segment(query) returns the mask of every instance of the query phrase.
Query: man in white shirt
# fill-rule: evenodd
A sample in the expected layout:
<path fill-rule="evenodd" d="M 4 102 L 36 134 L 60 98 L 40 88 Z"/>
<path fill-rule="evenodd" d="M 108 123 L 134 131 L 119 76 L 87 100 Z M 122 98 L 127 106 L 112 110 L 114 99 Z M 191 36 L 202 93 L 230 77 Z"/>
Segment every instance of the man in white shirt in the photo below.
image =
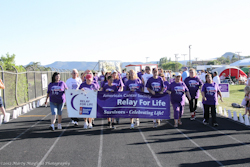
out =
<path fill-rule="evenodd" d="M 214 72 L 213 82 L 214 82 L 218 84 L 220 84 L 220 79 L 218 75 L 217 71 Z"/>
<path fill-rule="evenodd" d="M 200 78 L 204 84 L 206 81 L 206 74 L 204 70 L 201 70 L 201 78 Z"/>
<path fill-rule="evenodd" d="M 121 78 L 127 77 L 126 76 L 126 70 L 124 68 L 122 71 Z"/>
<path fill-rule="evenodd" d="M 81 84 L 82 82 L 82 81 L 78 76 L 78 71 L 77 69 L 73 69 L 71 74 L 72 76 L 72 78 L 69 78 L 66 82 L 66 86 L 67 84 L 68 89 L 73 89 L 77 90 Z M 71 118 L 72 120 L 72 124 L 75 124 L 73 125 L 78 126 L 78 123 L 79 119 L 77 118 Z"/>
<path fill-rule="evenodd" d="M 146 65 L 145 70 L 146 71 L 144 75 L 142 75 L 142 82 L 144 86 L 144 91 L 145 93 L 149 93 L 149 91 L 148 91 L 146 86 L 148 79 L 152 77 L 154 75 L 152 74 L 151 73 L 151 69 L 148 65 L 147 67 Z"/>

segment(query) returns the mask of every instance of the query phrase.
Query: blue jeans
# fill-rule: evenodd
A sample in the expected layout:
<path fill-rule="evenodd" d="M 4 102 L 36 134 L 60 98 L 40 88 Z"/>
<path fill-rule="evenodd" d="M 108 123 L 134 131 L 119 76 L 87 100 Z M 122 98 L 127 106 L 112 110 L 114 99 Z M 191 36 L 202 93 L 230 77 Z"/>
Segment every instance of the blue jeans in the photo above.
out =
<path fill-rule="evenodd" d="M 65 103 L 56 103 L 50 102 L 50 106 L 52 115 L 62 115 L 62 111 Z"/>

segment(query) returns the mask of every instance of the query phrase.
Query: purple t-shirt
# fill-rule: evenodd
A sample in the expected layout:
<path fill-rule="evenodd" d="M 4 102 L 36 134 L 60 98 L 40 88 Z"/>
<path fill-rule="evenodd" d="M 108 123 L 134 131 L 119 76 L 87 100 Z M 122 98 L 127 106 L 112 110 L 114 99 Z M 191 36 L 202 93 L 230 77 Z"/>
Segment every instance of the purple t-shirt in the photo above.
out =
<path fill-rule="evenodd" d="M 202 88 L 202 93 L 203 91 L 207 100 L 205 102 L 203 99 L 203 102 L 202 100 L 203 104 L 212 105 L 217 105 L 218 103 L 218 93 L 220 90 L 218 84 L 217 85 L 214 81 L 213 83 L 209 84 L 211 83 L 205 83 Z"/>
<path fill-rule="evenodd" d="M 93 80 L 97 82 L 98 80 L 98 76 L 94 76 L 93 79 Z"/>
<path fill-rule="evenodd" d="M 98 88 L 96 84 L 92 82 L 89 86 L 86 82 L 84 82 L 80 85 L 79 90 L 83 88 L 86 90 L 98 90 Z"/>
<path fill-rule="evenodd" d="M 142 88 L 144 87 L 139 78 L 138 79 L 132 80 L 128 80 L 125 85 L 124 91 L 132 91 L 133 88 L 136 92 L 141 92 Z"/>
<path fill-rule="evenodd" d="M 108 84 L 104 85 L 104 86 L 102 91 L 107 92 L 111 92 L 113 89 L 113 92 L 118 92 L 118 90 L 117 86 L 114 85 L 110 86 Z"/>
<path fill-rule="evenodd" d="M 68 88 L 65 82 L 61 81 L 53 83 L 51 83 L 48 85 L 48 89 L 47 93 L 49 93 L 50 101 L 50 102 L 57 103 L 64 103 L 65 101 L 65 92 L 64 94 L 65 89 L 69 89 Z"/>
<path fill-rule="evenodd" d="M 202 84 L 202 81 L 196 76 L 192 78 L 191 77 L 187 77 L 184 81 L 184 82 L 189 90 L 191 98 L 192 99 L 198 99 L 199 97 L 199 87 L 202 86 L 203 82 Z"/>
<path fill-rule="evenodd" d="M 144 75 L 140 72 L 138 72 L 137 75 L 141 80 L 143 78 L 140 76 Z"/>
<path fill-rule="evenodd" d="M 172 82 L 169 87 L 168 90 L 171 91 L 171 102 L 172 104 L 176 104 L 176 103 L 178 104 L 185 105 L 185 92 L 189 91 L 188 90 L 188 89 L 184 82 L 178 82 L 180 83 Z"/>
<path fill-rule="evenodd" d="M 103 75 L 102 74 L 99 78 L 99 81 L 102 82 L 105 80 L 105 76 Z"/>
<path fill-rule="evenodd" d="M 149 88 L 157 93 L 159 93 L 162 89 L 163 87 L 164 89 L 163 81 L 161 77 L 159 77 L 156 79 L 155 80 L 152 76 L 151 78 L 149 78 L 147 82 L 146 87 Z"/>
<path fill-rule="evenodd" d="M 128 80 L 128 78 L 126 76 L 122 78 L 122 80 L 124 84 L 125 85 Z"/>
<path fill-rule="evenodd" d="M 101 81 L 101 86 L 102 88 L 109 83 L 107 82 L 109 81 L 103 81 L 102 83 Z"/>
<path fill-rule="evenodd" d="M 165 81 L 163 82 L 164 86 L 164 93 L 168 93 L 166 92 L 169 86 L 170 86 L 168 81 Z"/>
<path fill-rule="evenodd" d="M 93 80 L 93 82 L 96 86 L 96 87 L 98 91 L 100 87 L 98 81 Z"/>
<path fill-rule="evenodd" d="M 118 90 L 120 90 L 122 86 L 123 88 L 124 85 L 121 79 L 114 79 L 113 81 L 113 85 L 117 86 Z"/>

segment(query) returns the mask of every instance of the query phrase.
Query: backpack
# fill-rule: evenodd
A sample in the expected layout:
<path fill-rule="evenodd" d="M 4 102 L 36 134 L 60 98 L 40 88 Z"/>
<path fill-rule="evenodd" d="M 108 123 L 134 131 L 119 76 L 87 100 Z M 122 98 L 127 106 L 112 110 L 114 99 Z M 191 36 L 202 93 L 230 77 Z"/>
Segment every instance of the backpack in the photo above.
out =
<path fill-rule="evenodd" d="M 237 108 L 243 108 L 245 107 L 237 103 L 232 103 L 232 107 Z"/>

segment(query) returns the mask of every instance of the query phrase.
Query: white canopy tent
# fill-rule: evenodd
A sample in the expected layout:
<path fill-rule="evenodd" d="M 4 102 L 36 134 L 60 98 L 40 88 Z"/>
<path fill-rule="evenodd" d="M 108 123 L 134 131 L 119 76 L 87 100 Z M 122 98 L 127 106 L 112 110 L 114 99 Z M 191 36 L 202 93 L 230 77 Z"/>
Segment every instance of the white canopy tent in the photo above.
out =
<path fill-rule="evenodd" d="M 250 58 L 245 58 L 247 59 L 240 60 L 235 62 L 229 65 L 232 66 L 239 66 L 237 67 L 242 66 L 250 66 Z"/>

